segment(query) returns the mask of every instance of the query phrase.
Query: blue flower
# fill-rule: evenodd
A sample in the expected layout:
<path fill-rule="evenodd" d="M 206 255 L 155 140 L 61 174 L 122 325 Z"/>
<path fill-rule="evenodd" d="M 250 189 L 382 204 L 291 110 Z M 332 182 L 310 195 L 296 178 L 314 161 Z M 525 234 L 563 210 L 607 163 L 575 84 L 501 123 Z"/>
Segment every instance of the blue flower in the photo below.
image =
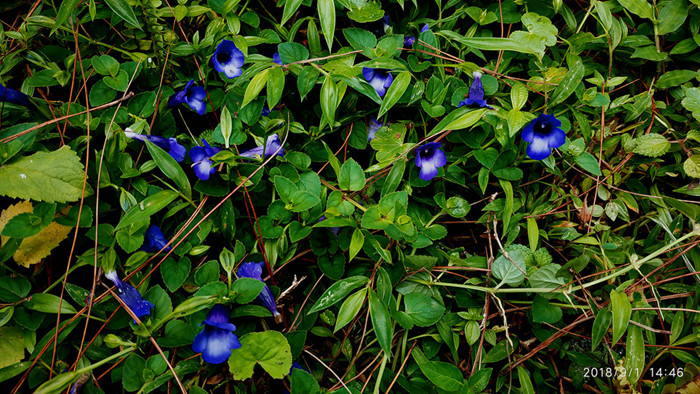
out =
<path fill-rule="evenodd" d="M 426 23 L 422 28 L 420 31 L 420 33 L 423 33 L 429 30 L 429 24 Z"/>
<path fill-rule="evenodd" d="M 190 149 L 189 154 L 193 162 L 194 162 L 192 166 L 197 177 L 202 180 L 208 180 L 210 175 L 216 171 L 210 158 L 222 150 L 221 148 L 215 147 L 211 147 L 203 138 L 204 147 L 196 146 Z"/>
<path fill-rule="evenodd" d="M 249 262 L 241 265 L 237 271 L 237 277 L 243 277 L 250 278 L 262 281 L 262 269 L 264 262 L 257 263 Z M 276 322 L 280 323 L 282 319 L 280 314 L 277 309 L 275 301 L 271 291 L 266 284 L 257 298 L 263 305 L 272 312 Z"/>
<path fill-rule="evenodd" d="M 384 124 L 375 118 L 370 118 L 370 121 L 368 127 L 368 142 L 376 138 L 376 134 L 379 129 L 384 126 Z"/>
<path fill-rule="evenodd" d="M 264 157 L 262 156 L 268 157 L 274 154 L 279 148 L 278 156 L 284 157 L 284 149 L 281 149 L 281 145 L 279 137 L 277 134 L 271 134 L 266 140 L 266 144 L 263 146 L 259 146 L 246 151 L 240 154 L 240 156 L 249 158 Z"/>
<path fill-rule="evenodd" d="M 273 56 L 273 62 L 281 66 L 284 65 L 281 59 L 279 52 L 276 52 Z"/>
<path fill-rule="evenodd" d="M 165 251 L 171 251 L 171 246 L 164 247 L 169 243 L 158 226 L 152 225 L 146 232 L 145 237 L 145 241 L 140 250 L 144 251 L 148 253 L 158 252 L 162 249 Z"/>
<path fill-rule="evenodd" d="M 0 83 L 0 102 L 6 102 L 25 106 L 29 106 L 30 103 L 27 95 L 14 89 L 7 88 Z"/>
<path fill-rule="evenodd" d="M 373 87 L 380 97 L 383 97 L 386 91 L 386 89 L 390 87 L 393 81 L 393 76 L 390 72 L 386 70 L 374 69 L 365 67 L 363 70 L 363 76 L 369 83 Z"/>
<path fill-rule="evenodd" d="M 120 279 L 115 271 L 105 272 L 105 277 L 112 281 L 117 289 L 117 294 L 122 301 L 129 307 L 136 317 L 143 321 L 142 316 L 150 315 L 150 311 L 155 306 L 148 301 L 143 299 L 139 291 L 129 284 L 122 281 Z"/>
<path fill-rule="evenodd" d="M 465 106 L 477 105 L 482 108 L 486 107 L 490 109 L 494 108 L 488 105 L 484 99 L 484 89 L 481 80 L 482 73 L 478 72 L 473 72 L 474 80 L 470 88 L 469 93 L 467 98 L 459 103 L 457 107 Z"/>
<path fill-rule="evenodd" d="M 551 149 L 559 147 L 564 144 L 566 139 L 565 132 L 559 128 L 562 124 L 554 115 L 541 114 L 525 126 L 521 134 L 523 139 L 529 143 L 526 151 L 528 156 L 532 159 L 537 160 L 543 160 L 551 155 Z"/>
<path fill-rule="evenodd" d="M 410 35 L 404 38 L 404 46 L 413 46 L 415 42 L 415 37 Z"/>
<path fill-rule="evenodd" d="M 200 86 L 193 86 L 195 80 L 190 80 L 182 91 L 178 92 L 170 97 L 168 104 L 169 108 L 179 104 L 185 103 L 200 115 L 205 114 L 206 105 L 203 101 L 206 95 L 206 92 L 204 88 Z"/>
<path fill-rule="evenodd" d="M 391 26 L 391 21 L 388 15 L 385 14 L 382 18 L 382 23 L 384 32 L 386 33 L 386 32 Z"/>
<path fill-rule="evenodd" d="M 227 78 L 234 78 L 242 75 L 242 71 L 241 67 L 243 66 L 245 59 L 244 55 L 236 46 L 232 41 L 224 39 L 217 47 L 216 51 L 212 56 L 211 61 L 217 71 L 225 74 Z"/>
<path fill-rule="evenodd" d="M 151 135 L 145 135 L 136 133 L 127 128 L 124 133 L 126 137 L 143 141 L 147 140 L 164 150 L 178 162 L 183 162 L 186 152 L 185 147 L 177 142 L 176 138 L 171 137 L 169 138 Z"/>
<path fill-rule="evenodd" d="M 236 330 L 236 326 L 229 322 L 229 312 L 227 307 L 221 304 L 217 304 L 209 312 L 206 319 L 199 325 L 204 325 L 202 331 L 196 335 L 192 345 L 193 352 L 201 353 L 204 361 L 211 364 L 219 364 L 227 361 L 231 354 L 231 350 L 242 347 L 236 335 L 232 332 Z"/>
<path fill-rule="evenodd" d="M 419 177 L 423 180 L 428 181 L 434 178 L 438 173 L 438 169 L 446 164 L 446 158 L 445 154 L 441 149 L 441 143 L 437 142 L 432 142 L 419 147 L 417 150 L 415 161 L 416 166 L 420 168 Z"/>

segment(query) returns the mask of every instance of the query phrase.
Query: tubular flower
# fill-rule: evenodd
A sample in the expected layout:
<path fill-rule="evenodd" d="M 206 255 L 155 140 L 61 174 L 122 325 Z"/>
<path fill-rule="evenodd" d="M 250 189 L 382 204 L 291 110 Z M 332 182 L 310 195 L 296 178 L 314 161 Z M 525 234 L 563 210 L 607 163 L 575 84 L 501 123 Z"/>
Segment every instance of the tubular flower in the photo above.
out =
<path fill-rule="evenodd" d="M 284 65 L 281 59 L 279 52 L 276 52 L 273 56 L 273 62 L 281 66 Z"/>
<path fill-rule="evenodd" d="M 382 18 L 382 24 L 383 30 L 386 34 L 387 30 L 391 27 L 391 21 L 388 15 L 385 14 Z"/>
<path fill-rule="evenodd" d="M 387 70 L 374 69 L 365 67 L 363 70 L 363 75 L 366 81 L 373 87 L 380 97 L 383 97 L 386 92 L 386 89 L 390 87 L 393 81 L 393 75 Z"/>
<path fill-rule="evenodd" d="M 234 78 L 242 75 L 242 71 L 241 67 L 243 66 L 245 59 L 244 55 L 236 46 L 232 41 L 224 39 L 217 47 L 215 52 L 212 56 L 211 61 L 216 71 L 224 73 L 227 78 Z"/>
<path fill-rule="evenodd" d="M 1 84 L 0 85 L 0 102 L 6 102 L 25 106 L 29 106 L 30 103 L 27 95 L 14 89 L 8 88 Z"/>
<path fill-rule="evenodd" d="M 276 305 L 275 300 L 269 287 L 266 284 L 257 298 L 260 303 L 272 312 L 276 322 L 281 323 L 282 319 L 281 315 L 278 311 Z M 249 262 L 241 265 L 237 271 L 237 277 L 243 277 L 250 278 L 262 281 L 262 269 L 264 262 L 257 263 Z"/>
<path fill-rule="evenodd" d="M 458 107 L 465 106 L 477 105 L 482 108 L 486 107 L 490 109 L 494 108 L 488 105 L 484 99 L 484 89 L 481 80 L 482 73 L 478 72 L 473 72 L 474 80 L 470 88 L 468 96 L 465 100 L 459 102 Z"/>
<path fill-rule="evenodd" d="M 376 134 L 379 129 L 384 126 L 384 124 L 375 118 L 370 118 L 370 121 L 368 127 L 368 142 L 376 138 Z"/>
<path fill-rule="evenodd" d="M 404 46 L 407 47 L 413 46 L 413 45 L 415 42 L 415 37 L 410 35 L 404 38 Z"/>
<path fill-rule="evenodd" d="M 566 139 L 565 132 L 559 128 L 562 124 L 554 115 L 541 114 L 525 126 L 521 134 L 523 139 L 529 143 L 526 151 L 528 156 L 532 159 L 537 160 L 543 160 L 551 155 L 551 149 L 559 147 L 564 144 Z"/>
<path fill-rule="evenodd" d="M 284 149 L 281 149 L 281 145 L 279 137 L 277 134 L 272 134 L 267 138 L 264 146 L 260 146 L 246 151 L 240 154 L 240 156 L 249 158 L 264 157 L 262 156 L 268 157 L 274 154 L 280 149 L 277 155 L 284 158 Z"/>
<path fill-rule="evenodd" d="M 193 352 L 201 353 L 204 361 L 211 364 L 219 364 L 225 362 L 231 356 L 231 350 L 242 347 L 236 335 L 232 332 L 236 330 L 236 326 L 229 322 L 229 312 L 227 307 L 221 304 L 217 304 L 209 312 L 206 319 L 199 325 L 204 325 L 202 331 L 196 335 L 192 345 Z"/>
<path fill-rule="evenodd" d="M 124 133 L 126 137 L 142 141 L 146 141 L 147 140 L 164 150 L 178 162 L 183 162 L 186 153 L 186 150 L 184 146 L 178 143 L 176 139 L 172 137 L 168 138 L 151 135 L 145 135 L 136 133 L 127 128 Z"/>
<path fill-rule="evenodd" d="M 129 307 L 136 317 L 137 317 L 141 320 L 142 316 L 150 315 L 150 312 L 154 305 L 148 301 L 143 299 L 143 298 L 139 291 L 129 284 L 120 279 L 115 271 L 105 272 L 105 277 L 112 281 L 117 289 L 117 294 L 122 301 Z"/>
<path fill-rule="evenodd" d="M 140 250 L 147 252 L 147 253 L 158 252 L 162 249 L 165 251 L 171 250 L 171 246 L 164 247 L 169 243 L 158 226 L 153 225 L 150 226 L 145 235 L 145 241 Z"/>
<path fill-rule="evenodd" d="M 441 142 L 431 142 L 418 148 L 415 161 L 416 166 L 420 168 L 419 177 L 423 180 L 428 181 L 434 178 L 438 173 L 438 169 L 446 164 L 446 158 L 445 154 L 441 149 Z"/>
<path fill-rule="evenodd" d="M 197 177 L 202 180 L 208 180 L 211 173 L 212 175 L 216 170 L 213 166 L 213 162 L 209 159 L 223 149 L 216 147 L 211 147 L 203 138 L 204 147 L 196 146 L 190 149 L 189 154 L 193 162 L 194 162 L 192 166 Z"/>
<path fill-rule="evenodd" d="M 205 114 L 206 105 L 203 101 L 206 95 L 206 92 L 204 88 L 200 86 L 194 86 L 194 80 L 190 80 L 182 91 L 176 93 L 170 97 L 168 104 L 169 108 L 180 104 L 185 103 L 200 115 Z"/>

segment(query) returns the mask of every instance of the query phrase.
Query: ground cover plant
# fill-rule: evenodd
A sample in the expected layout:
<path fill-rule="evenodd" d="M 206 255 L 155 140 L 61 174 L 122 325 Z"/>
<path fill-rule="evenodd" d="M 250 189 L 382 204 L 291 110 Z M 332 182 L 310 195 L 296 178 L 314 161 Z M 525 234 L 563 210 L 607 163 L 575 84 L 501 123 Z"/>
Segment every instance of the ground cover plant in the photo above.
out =
<path fill-rule="evenodd" d="M 524 393 L 547 392 L 693 393 L 700 391 L 699 265 L 700 93 L 700 4 L 699 0 L 519 1 L 398 0 L 13 0 L 0 3 L 0 382 L 4 393 L 292 392 Z"/>

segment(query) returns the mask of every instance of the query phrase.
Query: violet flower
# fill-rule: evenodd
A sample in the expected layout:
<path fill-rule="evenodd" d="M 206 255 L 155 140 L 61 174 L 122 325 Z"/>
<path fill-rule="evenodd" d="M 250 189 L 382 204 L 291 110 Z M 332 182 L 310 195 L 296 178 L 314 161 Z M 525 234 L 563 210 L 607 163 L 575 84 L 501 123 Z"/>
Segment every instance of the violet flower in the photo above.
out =
<path fill-rule="evenodd" d="M 128 127 L 124 132 L 125 136 L 127 137 L 145 142 L 147 140 L 164 150 L 177 162 L 183 162 L 186 152 L 186 148 L 177 142 L 176 138 L 173 137 L 167 138 L 159 136 L 139 134 L 132 131 Z"/>
<path fill-rule="evenodd" d="M 376 138 L 376 134 L 379 129 L 384 126 L 384 124 L 375 118 L 370 118 L 370 121 L 368 125 L 368 142 Z"/>
<path fill-rule="evenodd" d="M 284 149 L 281 149 L 280 137 L 276 134 L 272 134 L 267 138 L 264 146 L 259 146 L 246 151 L 240 154 L 240 156 L 249 158 L 264 157 L 262 156 L 268 157 L 274 154 L 280 149 L 277 155 L 284 158 Z"/>
<path fill-rule="evenodd" d="M 339 234 L 340 228 L 341 227 L 328 227 L 336 236 Z M 327 219 L 324 214 L 318 221 L 319 222 L 321 222 Z"/>
<path fill-rule="evenodd" d="M 140 250 L 144 251 L 148 253 L 158 253 L 161 249 L 165 251 L 169 251 L 173 248 L 169 245 L 165 247 L 168 243 L 168 242 L 164 235 L 158 226 L 152 225 L 146 232 L 145 237 L 145 241 Z"/>
<path fill-rule="evenodd" d="M 284 65 L 281 59 L 279 52 L 276 52 L 273 56 L 273 62 L 281 66 L 283 66 Z"/>
<path fill-rule="evenodd" d="M 441 142 L 432 142 L 422 146 L 417 149 L 415 161 L 416 166 L 420 168 L 419 177 L 423 180 L 428 181 L 434 178 L 438 173 L 438 169 L 446 164 L 446 158 L 445 154 L 441 149 Z"/>
<path fill-rule="evenodd" d="M 383 97 L 386 92 L 386 89 L 390 87 L 393 81 L 393 76 L 388 70 L 374 69 L 365 67 L 363 70 L 363 75 L 366 81 L 373 87 L 380 97 Z"/>
<path fill-rule="evenodd" d="M 224 39 L 217 47 L 215 53 L 211 56 L 211 61 L 216 71 L 224 73 L 229 79 L 242 75 L 242 69 L 245 59 L 244 55 L 236 46 L 232 41 Z"/>
<path fill-rule="evenodd" d="M 145 316 L 150 315 L 150 312 L 154 305 L 142 297 L 138 290 L 128 283 L 124 282 L 120 279 L 115 271 L 105 272 L 105 277 L 112 281 L 116 288 L 118 297 L 124 302 L 139 320 L 143 320 L 142 317 Z"/>
<path fill-rule="evenodd" d="M 416 40 L 414 36 L 409 35 L 409 36 L 404 37 L 404 46 L 407 47 L 413 46 Z"/>
<path fill-rule="evenodd" d="M 255 279 L 262 282 L 262 274 L 264 262 L 255 263 L 253 262 L 247 262 L 240 266 L 237 271 L 237 275 L 240 279 L 242 277 Z M 271 311 L 277 323 L 281 323 L 282 319 L 281 314 L 278 312 L 275 300 L 269 287 L 265 284 L 264 288 L 258 296 L 257 299 L 261 304 Z"/>
<path fill-rule="evenodd" d="M 0 85 L 0 102 L 4 102 L 16 104 L 18 105 L 29 106 L 30 103 L 27 95 L 21 92 L 14 89 L 8 88 L 1 84 Z"/>
<path fill-rule="evenodd" d="M 526 151 L 528 156 L 532 159 L 537 160 L 543 160 L 551 155 L 551 149 L 559 147 L 564 144 L 566 139 L 565 132 L 560 128 L 561 122 L 553 115 L 541 114 L 525 126 L 521 134 L 523 139 L 529 143 Z"/>
<path fill-rule="evenodd" d="M 206 362 L 212 364 L 219 364 L 227 361 L 231 354 L 231 350 L 242 347 L 236 335 L 232 332 L 236 330 L 235 325 L 229 322 L 229 312 L 227 307 L 221 304 L 217 304 L 209 312 L 206 319 L 199 325 L 204 325 L 202 331 L 196 335 L 192 345 L 193 352 L 202 353 L 202 359 Z"/>
<path fill-rule="evenodd" d="M 486 107 L 490 109 L 494 109 L 484 100 L 484 89 L 481 80 L 482 73 L 478 72 L 473 72 L 474 80 L 470 88 L 469 92 L 468 97 L 461 101 L 459 103 L 457 107 L 466 106 L 476 105 L 482 108 Z"/>
<path fill-rule="evenodd" d="M 210 158 L 222 150 L 221 148 L 216 147 L 212 147 L 203 139 L 202 141 L 205 146 L 196 146 L 190 149 L 189 154 L 193 162 L 194 162 L 192 166 L 197 177 L 202 180 L 208 180 L 210 175 L 216 171 Z"/>
<path fill-rule="evenodd" d="M 204 114 L 206 109 L 206 105 L 203 100 L 206 96 L 206 92 L 204 88 L 200 86 L 194 86 L 194 80 L 190 80 L 182 91 L 178 92 L 171 96 L 168 103 L 168 107 L 172 107 L 180 104 L 185 103 L 200 115 Z"/>

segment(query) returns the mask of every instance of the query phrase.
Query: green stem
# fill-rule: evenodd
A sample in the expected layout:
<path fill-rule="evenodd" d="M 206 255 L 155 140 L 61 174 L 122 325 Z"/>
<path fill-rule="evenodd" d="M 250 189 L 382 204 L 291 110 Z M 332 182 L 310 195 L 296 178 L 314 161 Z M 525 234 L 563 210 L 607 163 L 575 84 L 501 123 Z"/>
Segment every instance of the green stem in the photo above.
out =
<path fill-rule="evenodd" d="M 379 394 L 379 390 L 381 382 L 385 369 L 388 358 L 386 354 L 383 357 L 378 376 L 374 387 L 373 394 Z"/>

